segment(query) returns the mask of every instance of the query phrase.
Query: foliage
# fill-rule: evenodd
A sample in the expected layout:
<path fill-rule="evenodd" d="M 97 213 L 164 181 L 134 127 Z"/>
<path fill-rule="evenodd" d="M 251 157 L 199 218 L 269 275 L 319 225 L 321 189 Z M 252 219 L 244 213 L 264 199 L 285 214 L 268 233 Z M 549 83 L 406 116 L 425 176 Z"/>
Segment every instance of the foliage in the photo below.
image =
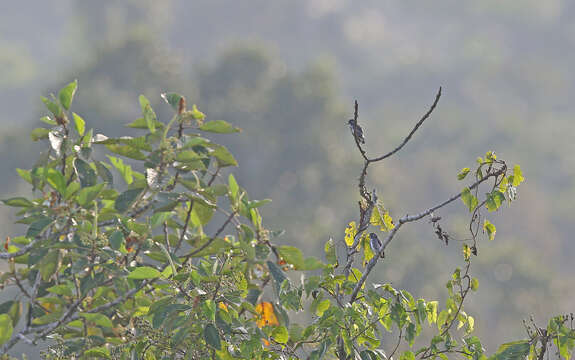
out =
<path fill-rule="evenodd" d="M 365 162 L 360 178 L 359 222 L 351 221 L 341 242 L 345 244 L 345 254 L 338 254 L 332 238 L 325 245 L 325 262 L 305 255 L 298 247 L 274 245 L 276 233 L 265 228 L 259 208 L 270 200 L 252 200 L 226 168 L 239 165 L 227 148 L 208 139 L 205 133 L 233 133 L 241 130 L 222 120 L 210 120 L 194 104 L 190 111 L 183 96 L 171 92 L 161 95 L 176 113 L 167 124 L 159 119 L 146 97 L 140 95 L 142 117 L 127 125 L 144 133 L 136 137 L 109 138 L 90 129 L 82 116 L 69 111 L 77 88 L 76 80 L 61 89 L 57 96 L 42 99 L 51 115 L 42 120 L 50 127 L 33 130 L 33 140 L 48 140 L 48 150 L 30 170 L 18 170 L 19 175 L 31 185 L 35 196 L 5 199 L 3 204 L 18 208 L 18 223 L 28 225 L 24 235 L 6 239 L 0 258 L 7 262 L 9 270 L 0 275 L 1 287 L 16 287 L 19 294 L 0 305 L 0 343 L 5 354 L 20 340 L 32 345 L 48 337 L 55 341 L 45 353 L 45 358 L 172 359 L 229 358 L 258 359 L 382 359 L 394 356 L 403 342 L 405 348 L 400 359 L 446 358 L 451 353 L 470 359 L 487 359 L 479 339 L 473 335 L 475 319 L 463 309 L 464 299 L 479 288 L 470 271 L 473 255 L 477 255 L 480 228 L 493 241 L 497 228 L 482 215 L 482 210 L 494 211 L 515 199 L 517 188 L 524 180 L 519 165 L 510 170 L 492 151 L 478 159 L 476 170 L 464 169 L 457 177 L 461 180 L 474 173 L 473 182 L 448 200 L 419 213 L 394 220 L 373 189 L 369 192 L 365 183 L 369 165 L 379 162 L 399 151 L 432 112 L 438 100 L 399 147 L 384 156 L 370 158 L 357 140 L 356 144 Z M 446 285 L 448 297 L 445 303 L 414 298 L 409 292 L 386 284 L 366 285 L 367 278 L 378 261 L 384 261 L 384 251 L 404 224 L 429 218 L 438 237 L 447 244 L 451 238 L 433 212 L 461 198 L 470 210 L 470 239 L 462 243 L 463 268 L 456 268 Z M 527 327 L 528 339 L 502 345 L 492 359 L 542 357 L 553 343 L 561 357 L 569 358 L 575 345 L 572 315 L 552 318 L 545 329 L 533 324 Z M 373 250 L 367 240 L 370 227 L 385 234 L 381 249 Z M 384 343 L 387 331 L 398 335 L 396 344 Z M 363 251 L 363 267 L 354 266 L 355 255 Z M 310 322 L 295 322 L 297 313 L 308 314 Z M 489 181 L 494 182 L 483 197 L 478 189 Z M 358 122 L 357 103 L 354 122 Z"/>

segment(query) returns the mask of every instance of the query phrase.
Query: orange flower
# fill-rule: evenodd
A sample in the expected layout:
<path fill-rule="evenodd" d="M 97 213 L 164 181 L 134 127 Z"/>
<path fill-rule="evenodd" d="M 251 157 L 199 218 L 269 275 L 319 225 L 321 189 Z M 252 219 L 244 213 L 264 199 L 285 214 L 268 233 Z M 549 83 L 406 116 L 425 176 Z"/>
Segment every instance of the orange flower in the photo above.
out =
<path fill-rule="evenodd" d="M 272 303 L 268 302 L 262 302 L 257 304 L 255 309 L 258 314 L 258 320 L 255 322 L 260 329 L 264 326 L 278 326 L 279 324 L 278 320 L 274 312 Z"/>

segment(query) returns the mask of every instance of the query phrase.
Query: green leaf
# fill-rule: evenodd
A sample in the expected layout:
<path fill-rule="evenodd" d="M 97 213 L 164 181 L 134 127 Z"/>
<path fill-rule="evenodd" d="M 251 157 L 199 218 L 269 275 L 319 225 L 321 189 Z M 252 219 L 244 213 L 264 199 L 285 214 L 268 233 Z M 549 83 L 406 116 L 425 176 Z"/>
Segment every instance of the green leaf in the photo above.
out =
<path fill-rule="evenodd" d="M 415 356 L 413 352 L 409 351 L 405 351 L 401 354 L 400 359 L 401 360 L 415 360 Z"/>
<path fill-rule="evenodd" d="M 176 93 L 164 93 L 160 96 L 176 111 L 180 110 L 179 109 L 179 103 L 182 96 Z"/>
<path fill-rule="evenodd" d="M 273 331 L 271 335 L 275 341 L 282 344 L 286 344 L 289 338 L 289 334 L 287 329 L 283 326 L 276 326 Z"/>
<path fill-rule="evenodd" d="M 109 239 L 110 247 L 115 250 L 119 250 L 122 246 L 124 242 L 124 237 L 122 231 L 117 230 L 111 235 Z"/>
<path fill-rule="evenodd" d="M 56 117 L 58 118 L 62 116 L 63 111 L 60 105 L 53 101 L 44 97 L 41 97 L 41 99 L 45 105 L 48 110 Z"/>
<path fill-rule="evenodd" d="M 496 227 L 486 219 L 484 221 L 483 228 L 488 234 L 490 240 L 494 240 L 494 239 L 496 232 Z"/>
<path fill-rule="evenodd" d="M 192 214 L 192 221 L 196 226 L 200 225 L 204 225 L 208 224 L 214 214 L 215 210 L 212 206 L 206 206 L 203 202 L 196 201 L 194 204 Z"/>
<path fill-rule="evenodd" d="M 248 202 L 248 206 L 250 209 L 255 208 L 257 208 L 269 203 L 273 201 L 270 199 L 263 199 L 261 200 L 256 200 L 250 201 Z"/>
<path fill-rule="evenodd" d="M 68 283 L 57 285 L 55 285 L 46 289 L 48 292 L 59 295 L 72 297 L 74 295 L 73 288 L 73 284 L 70 282 L 66 282 Z"/>
<path fill-rule="evenodd" d="M 234 177 L 233 174 L 230 174 L 228 178 L 229 188 L 232 199 L 233 199 L 237 198 L 239 190 L 239 186 Z"/>
<path fill-rule="evenodd" d="M 48 281 L 52 275 L 56 272 L 58 266 L 59 258 L 59 249 L 55 249 L 50 251 L 43 257 L 39 263 L 39 270 L 41 274 L 44 281 Z"/>
<path fill-rule="evenodd" d="M 461 170 L 457 176 L 458 180 L 463 180 L 467 175 L 470 171 L 470 170 L 471 169 L 466 167 Z"/>
<path fill-rule="evenodd" d="M 172 213 L 170 212 L 155 212 L 150 219 L 150 229 L 154 229 L 161 225 L 171 217 Z"/>
<path fill-rule="evenodd" d="M 70 83 L 60 90 L 58 94 L 58 97 L 63 107 L 68 111 L 70 107 L 77 88 L 77 84 L 78 84 L 77 80 L 74 80 L 74 81 Z"/>
<path fill-rule="evenodd" d="M 133 270 L 128 276 L 129 279 L 135 279 L 139 280 L 144 279 L 153 279 L 157 278 L 161 276 L 161 272 L 154 268 L 145 266 L 143 267 L 139 267 Z"/>
<path fill-rule="evenodd" d="M 131 166 L 127 164 L 124 164 L 123 160 L 121 158 L 111 157 L 113 156 L 108 156 L 109 159 L 113 166 L 119 171 L 127 185 L 128 185 L 132 184 L 133 180 L 133 172 Z"/>
<path fill-rule="evenodd" d="M 29 170 L 19 169 L 21 168 L 16 168 L 16 170 L 18 174 L 22 179 L 31 184 L 32 184 L 32 178 L 31 173 Z"/>
<path fill-rule="evenodd" d="M 9 315 L 5 314 L 1 314 L 0 317 L 0 345 L 4 344 L 5 343 L 11 338 L 13 330 L 12 321 L 12 320 Z"/>
<path fill-rule="evenodd" d="M 494 355 L 489 358 L 489 360 L 522 360 L 526 357 L 529 352 L 530 347 L 529 340 L 521 340 L 508 343 L 502 344 Z"/>
<path fill-rule="evenodd" d="M 461 194 L 461 198 L 463 202 L 468 208 L 470 212 L 474 210 L 477 206 L 478 205 L 478 201 L 476 197 L 472 194 L 471 193 L 469 188 L 465 187 L 462 192 Z"/>
<path fill-rule="evenodd" d="M 176 155 L 176 160 L 180 162 L 185 162 L 183 163 L 191 162 L 203 159 L 204 157 L 198 154 L 192 150 L 183 150 Z"/>
<path fill-rule="evenodd" d="M 92 186 L 83 188 L 79 192 L 77 196 L 77 200 L 79 205 L 85 208 L 90 207 L 92 201 L 96 199 L 105 186 L 106 185 L 103 183 Z"/>
<path fill-rule="evenodd" d="M 337 259 L 336 248 L 334 242 L 332 238 L 330 238 L 326 243 L 324 247 L 324 251 L 326 256 L 326 259 L 329 264 L 337 264 Z"/>
<path fill-rule="evenodd" d="M 117 138 L 108 138 L 100 134 L 96 135 L 104 137 L 97 141 L 94 141 L 95 144 L 112 145 L 125 145 L 133 148 L 137 150 L 152 151 L 152 147 L 147 136 L 136 137 L 124 136 Z"/>
<path fill-rule="evenodd" d="M 322 314 L 327 310 L 328 310 L 331 304 L 330 300 L 329 299 L 325 299 L 318 304 L 315 311 L 315 314 L 320 317 L 324 315 Z"/>
<path fill-rule="evenodd" d="M 143 118 L 139 118 L 134 121 L 133 122 L 126 125 L 127 127 L 141 129 L 149 129 L 148 126 L 147 120 Z M 165 125 L 163 123 L 159 121 L 155 121 L 153 126 L 157 129 L 161 128 Z"/>
<path fill-rule="evenodd" d="M 470 286 L 472 291 L 477 291 L 479 284 L 479 282 L 477 278 L 472 278 Z"/>
<path fill-rule="evenodd" d="M 269 269 L 274 279 L 277 283 L 281 285 L 287 278 L 281 268 L 280 268 L 273 262 L 268 260 L 267 263 Z"/>
<path fill-rule="evenodd" d="M 49 185 L 56 190 L 61 194 L 64 195 L 64 194 L 66 190 L 66 181 L 64 177 L 61 172 L 53 168 L 47 168 L 49 169 L 44 169 L 44 174 Z"/>
<path fill-rule="evenodd" d="M 99 161 L 95 161 L 94 163 L 96 166 L 96 171 L 100 178 L 106 182 L 111 185 L 113 185 L 113 176 L 111 172 L 106 165 L 106 164 Z"/>
<path fill-rule="evenodd" d="M 492 192 L 493 193 L 487 194 L 487 199 L 486 206 L 488 210 L 488 211 L 492 212 L 497 210 L 505 200 L 505 197 L 503 193 L 502 193 L 497 189 Z"/>
<path fill-rule="evenodd" d="M 437 316 L 438 302 L 436 301 L 431 301 L 426 304 L 427 318 L 430 325 L 436 322 L 437 320 Z"/>
<path fill-rule="evenodd" d="M 79 178 L 82 187 L 90 187 L 96 185 L 97 181 L 97 177 L 96 173 L 92 167 L 88 163 L 81 159 L 77 158 L 74 161 L 74 167 Z"/>
<path fill-rule="evenodd" d="M 157 117 L 148 100 L 144 95 L 140 95 L 139 100 L 141 107 L 142 113 L 146 122 L 147 127 L 150 131 L 151 133 L 155 133 L 156 128 L 155 124 L 157 121 Z"/>
<path fill-rule="evenodd" d="M 115 201 L 115 208 L 118 212 L 122 213 L 128 210 L 134 203 L 144 189 L 142 188 L 135 189 L 131 189 L 124 192 L 117 197 Z"/>
<path fill-rule="evenodd" d="M 33 238 L 40 234 L 40 233 L 54 221 L 55 220 L 49 217 L 41 217 L 40 219 L 33 222 L 29 227 L 26 234 L 26 237 L 31 238 Z"/>
<path fill-rule="evenodd" d="M 42 116 L 39 120 L 47 124 L 52 126 L 56 126 L 57 124 L 57 122 L 48 116 Z"/>
<path fill-rule="evenodd" d="M 220 350 L 221 348 L 221 342 L 219 334 L 217 328 L 212 324 L 210 323 L 205 326 L 204 331 L 204 338 L 207 344 L 216 349 L 216 350 Z"/>
<path fill-rule="evenodd" d="M 215 157 L 220 167 L 234 166 L 238 166 L 238 164 L 236 160 L 233 156 L 228 150 L 227 148 L 221 145 L 211 145 L 214 150 L 211 154 L 214 158 Z"/>
<path fill-rule="evenodd" d="M 13 198 L 1 200 L 6 205 L 16 207 L 30 207 L 34 206 L 34 203 L 33 203 L 29 200 L 23 197 L 15 197 Z"/>
<path fill-rule="evenodd" d="M 361 360 L 372 360 L 385 359 L 385 357 L 381 356 L 378 357 L 378 356 L 374 351 L 365 349 L 367 350 L 362 350 L 359 355 Z"/>
<path fill-rule="evenodd" d="M 321 262 L 318 258 L 314 257 L 307 257 L 309 258 L 305 258 L 303 267 L 298 270 L 311 271 L 325 268 L 325 264 Z"/>
<path fill-rule="evenodd" d="M 200 126 L 199 129 L 203 131 L 217 133 L 232 133 L 239 132 L 242 130 L 233 126 L 229 123 L 223 120 L 217 120 L 213 121 L 209 121 Z"/>
<path fill-rule="evenodd" d="M 111 357 L 108 349 L 103 346 L 98 346 L 100 347 L 96 347 L 86 350 L 83 354 L 83 358 L 90 358 L 111 359 Z"/>
<path fill-rule="evenodd" d="M 192 108 L 189 112 L 192 117 L 197 120 L 201 120 L 205 119 L 205 114 L 200 111 L 199 110 L 196 105 L 195 103 Z"/>
<path fill-rule="evenodd" d="M 288 264 L 292 264 L 296 270 L 301 270 L 304 266 L 304 258 L 301 250 L 295 247 L 291 246 L 278 246 L 277 249 L 282 259 L 284 259 Z"/>
<path fill-rule="evenodd" d="M 75 113 L 73 113 L 73 117 L 74 123 L 77 133 L 81 136 L 83 136 L 85 132 L 85 122 L 83 118 L 77 114 Z"/>
<path fill-rule="evenodd" d="M 512 185 L 516 187 L 517 186 L 519 185 L 525 180 L 523 176 L 522 177 L 522 172 L 520 167 L 519 165 L 515 165 L 514 168 L 513 181 Z"/>
<path fill-rule="evenodd" d="M 48 135 L 50 131 L 49 129 L 41 128 L 35 128 L 30 134 L 30 136 L 33 141 L 37 141 L 41 139 L 45 139 L 48 138 Z"/>
<path fill-rule="evenodd" d="M 114 153 L 130 158 L 137 160 L 145 160 L 146 156 L 139 150 L 131 146 L 126 145 L 108 144 L 106 145 L 105 145 L 108 150 Z"/>
<path fill-rule="evenodd" d="M 111 320 L 105 315 L 100 313 L 79 313 L 79 316 L 82 317 L 96 325 L 109 328 L 113 328 L 113 324 Z"/>
<path fill-rule="evenodd" d="M 81 187 L 80 183 L 76 181 L 73 181 L 67 186 L 64 197 L 67 200 L 69 200 Z"/>

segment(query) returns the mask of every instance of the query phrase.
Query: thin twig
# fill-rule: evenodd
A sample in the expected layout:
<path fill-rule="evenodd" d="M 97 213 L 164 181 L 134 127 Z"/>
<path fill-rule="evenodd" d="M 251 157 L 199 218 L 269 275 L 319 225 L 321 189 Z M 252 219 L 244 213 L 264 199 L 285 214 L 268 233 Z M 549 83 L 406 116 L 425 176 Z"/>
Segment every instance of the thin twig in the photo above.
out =
<path fill-rule="evenodd" d="M 232 218 L 236 216 L 236 211 L 233 211 L 227 219 L 211 238 L 205 243 L 197 249 L 191 252 L 187 255 L 186 256 L 185 261 L 182 263 L 186 263 L 189 259 L 203 250 L 207 247 L 219 236 L 221 232 L 223 232 L 226 226 L 231 222 Z"/>
<path fill-rule="evenodd" d="M 357 146 L 363 158 L 367 161 L 369 161 L 369 160 L 365 151 L 361 146 L 361 144 L 359 140 L 359 131 L 358 131 L 353 130 L 352 133 Z M 354 105 L 354 112 L 353 125 L 353 129 L 357 129 L 358 125 L 357 123 L 358 121 L 358 104 L 357 100 L 355 100 Z"/>
<path fill-rule="evenodd" d="M 401 328 L 400 331 L 398 339 L 398 342 L 397 342 L 395 347 L 391 353 L 388 357 L 390 359 L 392 359 L 394 354 L 396 353 L 397 349 L 398 349 L 401 342 L 401 340 L 403 328 Z"/>
<path fill-rule="evenodd" d="M 437 93 L 434 101 L 430 108 L 418 122 L 408 135 L 398 147 L 386 154 L 379 157 L 368 160 L 371 162 L 375 162 L 380 161 L 389 157 L 393 155 L 399 151 L 402 147 L 406 145 L 413 135 L 423 123 L 431 114 L 434 110 L 441 96 L 442 92 L 442 87 L 440 87 Z"/>
<path fill-rule="evenodd" d="M 193 210 L 194 200 L 190 200 L 190 204 L 187 212 L 185 221 L 184 226 L 180 235 L 180 237 L 178 243 L 176 247 L 176 251 L 178 251 L 181 246 L 182 243 L 188 228 L 192 210 Z"/>
<path fill-rule="evenodd" d="M 212 175 L 210 179 L 207 184 L 209 186 L 213 185 L 212 184 L 219 174 L 221 167 L 217 166 L 216 170 L 215 171 Z"/>

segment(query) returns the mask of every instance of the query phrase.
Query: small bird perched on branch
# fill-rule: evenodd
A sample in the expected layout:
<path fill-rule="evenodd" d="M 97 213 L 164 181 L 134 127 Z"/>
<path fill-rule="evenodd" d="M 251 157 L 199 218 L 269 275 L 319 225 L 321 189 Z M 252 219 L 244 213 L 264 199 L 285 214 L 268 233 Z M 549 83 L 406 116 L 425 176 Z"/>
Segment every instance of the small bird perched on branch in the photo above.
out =
<path fill-rule="evenodd" d="M 369 233 L 370 241 L 370 245 L 372 252 L 376 255 L 379 253 L 383 245 L 379 238 L 378 238 L 377 234 L 373 233 Z M 384 258 L 384 254 L 383 252 L 380 254 L 381 258 Z"/>
<path fill-rule="evenodd" d="M 362 127 L 358 124 L 356 123 L 354 119 L 350 119 L 347 123 L 348 123 L 351 132 L 354 137 L 356 136 L 355 134 L 357 133 L 357 137 L 358 141 L 362 144 L 365 144 L 364 133 Z"/>

